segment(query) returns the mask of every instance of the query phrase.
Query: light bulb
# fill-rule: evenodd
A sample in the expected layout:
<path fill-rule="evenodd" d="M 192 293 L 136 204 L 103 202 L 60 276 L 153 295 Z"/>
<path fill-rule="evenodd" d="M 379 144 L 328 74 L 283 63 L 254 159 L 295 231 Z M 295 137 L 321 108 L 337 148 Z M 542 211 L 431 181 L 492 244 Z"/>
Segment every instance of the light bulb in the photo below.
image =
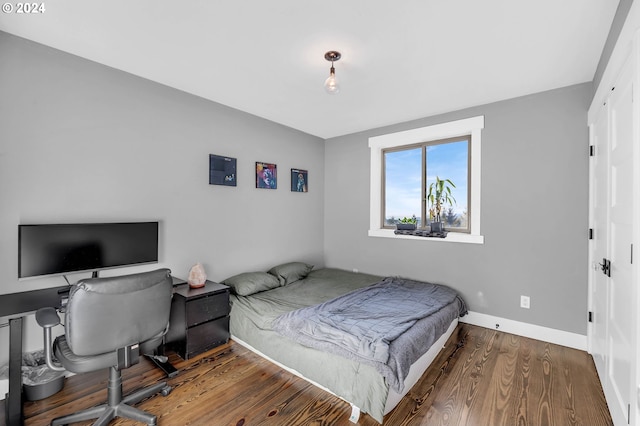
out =
<path fill-rule="evenodd" d="M 326 60 L 331 62 L 330 75 L 325 81 L 324 86 L 327 93 L 332 94 L 336 94 L 341 90 L 335 76 L 334 61 L 338 61 L 341 57 L 340 52 L 334 51 L 329 51 L 325 53 L 324 57 Z"/>
<path fill-rule="evenodd" d="M 340 88 L 335 76 L 335 72 L 333 68 L 333 66 L 330 75 L 326 80 L 324 84 L 325 89 L 327 93 L 331 94 L 335 94 L 339 92 Z"/>

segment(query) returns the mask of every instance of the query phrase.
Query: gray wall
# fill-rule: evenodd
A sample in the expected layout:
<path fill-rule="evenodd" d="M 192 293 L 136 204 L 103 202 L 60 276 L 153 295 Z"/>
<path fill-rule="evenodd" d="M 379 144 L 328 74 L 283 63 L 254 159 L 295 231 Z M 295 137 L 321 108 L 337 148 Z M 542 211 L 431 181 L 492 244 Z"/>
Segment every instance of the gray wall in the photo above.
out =
<path fill-rule="evenodd" d="M 17 281 L 17 224 L 26 223 L 161 220 L 160 265 L 172 268 L 174 275 L 186 278 L 192 264 L 201 261 L 211 279 L 220 280 L 241 271 L 266 269 L 277 263 L 296 259 L 323 266 L 324 140 L 131 75 L 0 32 L 0 294 L 66 284 L 62 277 Z M 210 153 L 238 158 L 238 187 L 208 185 L 208 157 Z M 277 163 L 279 176 L 277 190 L 255 189 L 254 161 Z M 290 192 L 290 168 L 300 168 L 309 170 L 309 193 Z M 0 366 L 5 355 L 7 328 L 0 328 Z M 151 268 L 123 268 L 104 272 L 104 276 Z M 82 276 L 72 275 L 74 281 Z"/>
<path fill-rule="evenodd" d="M 588 166 L 587 148 L 588 144 L 587 111 L 591 94 L 591 83 L 574 86 L 328 140 L 325 147 L 325 262 L 327 266 L 385 275 L 397 275 L 446 284 L 460 291 L 472 311 L 586 335 L 587 289 Z M 482 133 L 482 168 L 481 229 L 485 239 L 485 245 L 463 244 L 368 237 L 369 211 L 369 137 L 478 115 L 485 115 L 485 127 Z M 531 310 L 519 308 L 520 295 L 531 296 Z"/>

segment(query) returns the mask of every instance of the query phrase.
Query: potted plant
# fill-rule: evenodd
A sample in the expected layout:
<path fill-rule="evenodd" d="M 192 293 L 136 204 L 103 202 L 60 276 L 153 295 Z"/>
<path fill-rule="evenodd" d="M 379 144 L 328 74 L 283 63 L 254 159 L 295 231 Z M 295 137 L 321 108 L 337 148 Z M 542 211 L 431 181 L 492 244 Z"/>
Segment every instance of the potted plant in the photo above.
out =
<path fill-rule="evenodd" d="M 397 222 L 399 223 L 396 223 L 397 230 L 415 230 L 417 225 L 417 219 L 415 215 L 410 218 L 404 217 Z"/>
<path fill-rule="evenodd" d="M 442 221 L 441 220 L 441 214 L 443 210 L 443 206 L 448 203 L 451 208 L 456 201 L 452 194 L 451 188 L 456 188 L 455 184 L 450 179 L 441 179 L 436 175 L 436 181 L 430 184 L 428 190 L 427 199 L 429 203 L 429 216 L 431 223 L 431 232 L 441 232 L 444 230 Z"/>

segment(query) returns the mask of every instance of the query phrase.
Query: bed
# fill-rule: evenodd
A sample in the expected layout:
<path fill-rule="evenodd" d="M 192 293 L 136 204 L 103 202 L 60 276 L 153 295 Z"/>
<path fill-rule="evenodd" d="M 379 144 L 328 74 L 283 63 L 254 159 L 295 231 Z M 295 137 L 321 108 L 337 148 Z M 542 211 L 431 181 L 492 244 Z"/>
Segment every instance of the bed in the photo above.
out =
<path fill-rule="evenodd" d="M 458 318 L 466 313 L 466 306 L 457 294 L 444 306 L 436 309 L 426 318 L 416 318 L 403 332 L 388 343 L 389 360 L 394 359 L 402 371 L 396 379 L 375 357 L 382 358 L 386 356 L 376 345 L 372 355 L 363 358 L 345 353 L 342 347 L 325 349 L 325 346 L 333 346 L 332 341 L 340 342 L 345 339 L 331 337 L 320 343 L 319 349 L 310 346 L 303 335 L 303 344 L 294 341 L 295 336 L 286 336 L 282 329 L 305 329 L 297 323 L 287 326 L 291 316 L 309 312 L 325 304 L 330 304 L 347 298 L 368 299 L 358 293 L 389 287 L 390 278 L 329 268 L 313 270 L 311 266 L 301 262 L 291 262 L 273 268 L 267 272 L 250 272 L 239 274 L 222 282 L 231 287 L 230 331 L 232 339 L 292 372 L 346 400 L 354 407 L 354 412 L 365 411 L 381 424 L 385 414 L 391 411 L 419 378 L 444 345 L 457 324 Z M 422 287 L 423 283 L 412 281 L 412 287 Z M 390 296 L 382 294 L 383 299 Z"/>

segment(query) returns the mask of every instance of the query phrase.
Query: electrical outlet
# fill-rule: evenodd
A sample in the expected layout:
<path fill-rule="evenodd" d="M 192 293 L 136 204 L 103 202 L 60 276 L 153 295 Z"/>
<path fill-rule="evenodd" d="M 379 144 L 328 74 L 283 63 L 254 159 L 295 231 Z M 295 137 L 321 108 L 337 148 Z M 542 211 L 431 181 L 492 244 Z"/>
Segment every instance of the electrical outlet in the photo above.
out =
<path fill-rule="evenodd" d="M 528 296 L 521 295 L 520 307 L 522 308 L 529 309 L 530 307 L 530 297 Z"/>

